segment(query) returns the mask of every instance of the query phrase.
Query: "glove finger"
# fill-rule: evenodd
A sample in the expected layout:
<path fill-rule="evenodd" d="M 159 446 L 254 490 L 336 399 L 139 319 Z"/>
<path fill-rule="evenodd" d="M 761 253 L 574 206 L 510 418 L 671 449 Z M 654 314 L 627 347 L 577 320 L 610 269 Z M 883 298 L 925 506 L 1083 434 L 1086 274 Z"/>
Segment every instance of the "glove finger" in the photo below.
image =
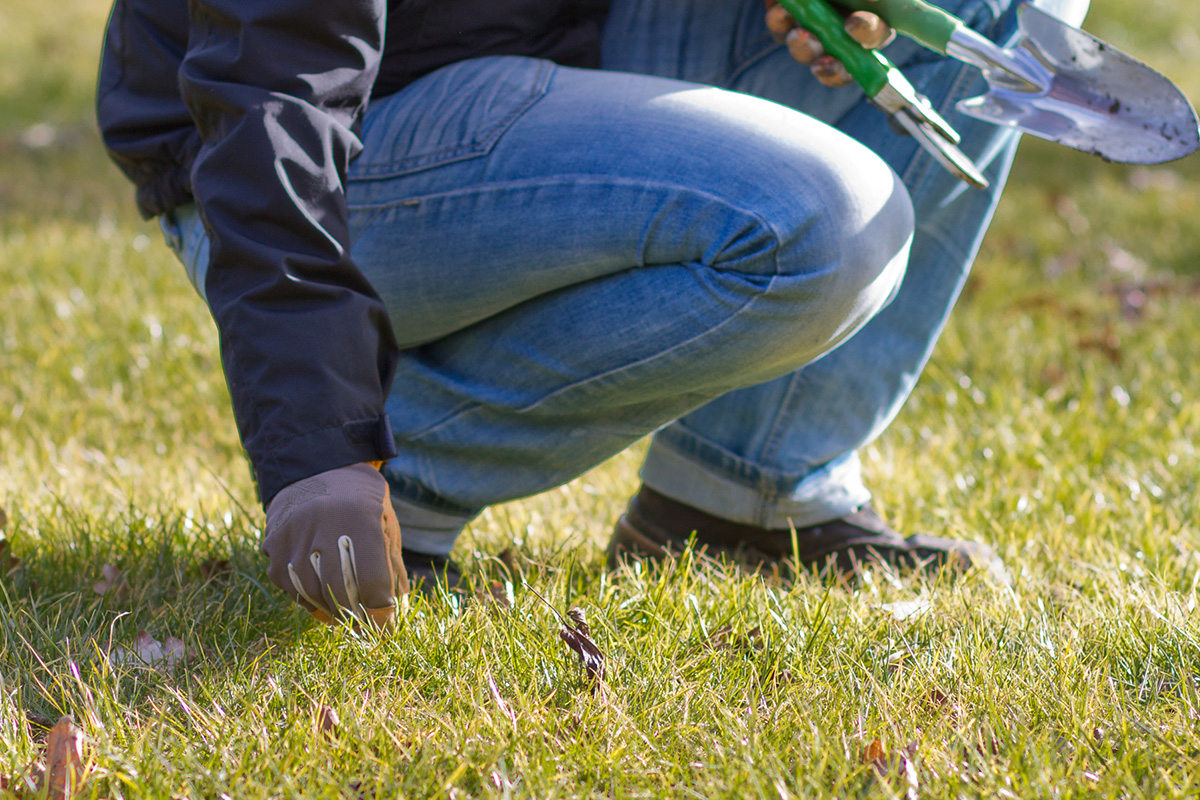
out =
<path fill-rule="evenodd" d="M 385 603 L 378 605 L 373 605 L 363 602 L 361 593 L 357 551 L 354 541 L 348 536 L 342 535 L 338 541 L 339 563 L 343 586 L 355 619 L 368 622 L 381 629 L 390 628 L 395 621 L 397 605 L 394 597 L 389 591 Z M 391 586 L 392 582 L 389 576 L 387 586 Z M 364 582 L 370 588 L 370 582 Z"/>
<path fill-rule="evenodd" d="M 357 615 L 362 605 L 360 596 L 354 542 L 349 536 L 339 536 L 338 543 L 339 562 L 342 580 L 342 586 L 347 598 L 347 607 Z"/>
<path fill-rule="evenodd" d="M 263 553 L 269 556 L 268 577 L 272 583 L 284 591 L 294 601 L 303 607 L 322 622 L 329 622 L 333 619 L 321 598 L 319 582 L 316 576 L 298 553 L 287 553 L 280 550 L 281 541 L 268 537 L 263 547 Z"/>
<path fill-rule="evenodd" d="M 382 531 L 372 537 L 359 537 L 353 540 L 348 536 L 342 535 L 338 540 L 340 560 L 338 574 L 348 602 L 356 615 L 361 617 L 364 609 L 393 608 L 396 604 L 395 585 Z"/>
<path fill-rule="evenodd" d="M 313 579 L 313 575 L 305 564 L 301 564 L 298 569 L 295 563 L 289 562 L 286 567 L 291 590 L 289 592 L 297 602 L 302 601 L 315 608 L 319 608 L 329 614 L 329 609 L 321 599 L 318 583 Z"/>
<path fill-rule="evenodd" d="M 390 487 L 385 484 L 385 489 L 381 524 L 387 552 L 391 575 L 391 583 L 396 595 L 406 595 L 410 591 L 410 587 L 406 569 L 402 557 L 402 540 L 401 529 L 393 507 L 390 500 Z"/>
<path fill-rule="evenodd" d="M 323 624 L 331 625 L 334 624 L 334 619 L 327 611 L 312 604 L 302 596 L 294 598 L 296 603 L 307 611 L 313 617 Z"/>
<path fill-rule="evenodd" d="M 353 604 L 345 588 L 345 579 L 342 568 L 339 548 L 335 539 L 332 552 L 314 552 L 311 557 L 314 572 L 318 575 L 320 583 L 320 596 L 330 609 L 333 617 L 348 616 L 357 617 L 357 604 Z"/>
<path fill-rule="evenodd" d="M 398 578 L 395 565 L 399 564 L 402 573 L 402 563 L 399 559 L 399 525 L 394 522 L 394 528 L 388 525 L 389 515 L 394 521 L 394 513 L 391 508 L 389 488 L 385 478 L 376 470 L 364 475 L 360 491 L 371 499 L 362 505 L 354 516 L 353 525 L 344 525 L 339 533 L 352 538 L 353 548 L 346 553 L 353 556 L 351 564 L 338 570 L 353 577 L 357 588 L 356 613 L 362 608 L 369 609 L 391 608 L 395 606 Z"/>

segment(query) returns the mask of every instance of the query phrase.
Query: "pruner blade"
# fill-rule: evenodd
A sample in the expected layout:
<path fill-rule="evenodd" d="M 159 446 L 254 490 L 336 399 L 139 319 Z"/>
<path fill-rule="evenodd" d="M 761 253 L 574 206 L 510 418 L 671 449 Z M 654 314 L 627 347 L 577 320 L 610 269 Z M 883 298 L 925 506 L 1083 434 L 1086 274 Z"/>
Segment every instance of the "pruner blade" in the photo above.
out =
<path fill-rule="evenodd" d="M 960 137 L 890 61 L 877 51 L 864 49 L 844 30 L 844 19 L 833 10 L 825 0 L 780 0 L 781 4 L 800 25 L 817 36 L 827 51 L 839 59 L 873 103 L 887 113 L 946 169 L 967 183 L 978 188 L 987 188 L 988 182 L 971 160 L 957 147 Z"/>
<path fill-rule="evenodd" d="M 871 97 L 872 102 L 888 114 L 948 171 L 975 188 L 986 189 L 990 183 L 971 160 L 957 146 L 961 138 L 948 122 L 937 113 L 927 99 L 917 91 L 897 68 L 888 69 L 886 86 Z"/>

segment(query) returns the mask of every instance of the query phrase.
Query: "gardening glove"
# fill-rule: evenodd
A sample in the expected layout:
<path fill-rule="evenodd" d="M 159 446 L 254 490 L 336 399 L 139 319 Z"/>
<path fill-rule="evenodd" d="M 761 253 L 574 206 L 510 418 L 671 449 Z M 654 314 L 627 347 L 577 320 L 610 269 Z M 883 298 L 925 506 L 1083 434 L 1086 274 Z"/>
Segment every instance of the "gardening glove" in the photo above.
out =
<path fill-rule="evenodd" d="M 367 462 L 333 469 L 284 487 L 267 506 L 267 525 L 262 550 L 269 558 L 268 577 L 321 622 L 332 624 L 341 615 L 382 628 L 391 627 L 397 615 L 397 596 L 409 592 L 407 576 L 401 557 L 401 531 L 390 501 L 389 486 L 379 471 L 380 462 Z"/>
<path fill-rule="evenodd" d="M 776 0 L 765 0 L 767 6 L 766 25 L 778 42 L 786 43 L 793 57 L 799 62 L 810 65 L 814 76 L 823 84 L 834 88 L 849 85 L 854 80 L 839 60 L 825 53 L 822 45 L 818 38 L 807 30 L 797 27 L 795 21 Z M 895 38 L 895 32 L 878 16 L 869 12 L 857 11 L 847 15 L 845 27 L 847 32 L 860 44 L 869 49 L 877 49 L 887 45 Z"/>

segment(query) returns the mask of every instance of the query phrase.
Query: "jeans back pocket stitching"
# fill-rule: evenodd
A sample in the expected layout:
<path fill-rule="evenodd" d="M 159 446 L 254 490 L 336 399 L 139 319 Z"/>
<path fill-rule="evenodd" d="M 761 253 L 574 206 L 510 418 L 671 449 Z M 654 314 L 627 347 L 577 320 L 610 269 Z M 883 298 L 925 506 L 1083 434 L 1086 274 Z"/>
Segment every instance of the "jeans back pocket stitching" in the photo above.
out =
<path fill-rule="evenodd" d="M 471 143 L 451 145 L 443 148 L 393 161 L 370 165 L 349 177 L 350 181 L 384 180 L 486 155 L 512 124 L 545 94 L 554 66 L 551 62 L 541 61 L 530 90 L 525 98 Z"/>

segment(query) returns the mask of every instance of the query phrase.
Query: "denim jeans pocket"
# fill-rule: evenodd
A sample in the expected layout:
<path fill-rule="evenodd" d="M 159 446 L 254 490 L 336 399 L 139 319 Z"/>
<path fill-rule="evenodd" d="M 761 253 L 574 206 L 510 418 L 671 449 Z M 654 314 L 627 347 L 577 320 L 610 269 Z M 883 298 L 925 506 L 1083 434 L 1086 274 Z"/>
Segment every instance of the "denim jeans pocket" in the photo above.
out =
<path fill-rule="evenodd" d="M 450 65 L 423 77 L 395 94 L 372 103 L 367 110 L 363 128 L 363 153 L 352 163 L 349 181 L 383 180 L 487 154 L 510 126 L 545 94 L 555 65 L 547 61 L 521 57 L 500 56 L 474 59 Z"/>

